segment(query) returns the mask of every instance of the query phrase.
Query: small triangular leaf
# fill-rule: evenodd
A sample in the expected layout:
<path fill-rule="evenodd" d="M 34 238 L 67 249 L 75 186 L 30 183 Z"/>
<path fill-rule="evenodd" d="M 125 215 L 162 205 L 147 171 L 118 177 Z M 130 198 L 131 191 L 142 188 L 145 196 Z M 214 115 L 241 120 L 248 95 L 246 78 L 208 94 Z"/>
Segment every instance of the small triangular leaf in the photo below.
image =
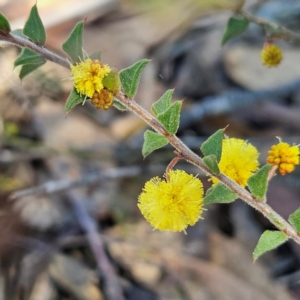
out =
<path fill-rule="evenodd" d="M 27 48 L 23 48 L 22 51 L 15 61 L 14 63 L 14 67 L 16 67 L 20 65 L 37 64 L 42 64 L 46 62 L 46 60 L 41 56 L 35 52 Z"/>
<path fill-rule="evenodd" d="M 135 96 L 139 83 L 142 72 L 146 65 L 147 65 L 149 61 L 148 59 L 144 59 L 137 62 L 131 66 L 127 68 L 120 71 L 119 74 L 122 86 L 124 91 L 127 96 L 131 98 Z"/>
<path fill-rule="evenodd" d="M 249 24 L 249 22 L 246 18 L 239 16 L 235 16 L 230 18 L 229 18 L 224 35 L 223 36 L 221 44 L 224 45 L 227 41 L 236 36 L 239 35 L 244 32 L 247 28 Z"/>
<path fill-rule="evenodd" d="M 177 101 L 171 105 L 168 109 L 158 115 L 157 118 L 165 128 L 168 132 L 170 134 L 175 134 L 177 131 L 179 126 L 180 118 L 180 113 L 182 102 L 183 101 Z"/>
<path fill-rule="evenodd" d="M 203 159 L 203 161 L 206 165 L 212 172 L 215 175 L 219 175 L 220 173 L 216 156 L 212 154 L 212 155 L 205 156 Z"/>
<path fill-rule="evenodd" d="M 104 87 L 115 95 L 116 95 L 120 92 L 121 86 L 119 75 L 116 69 L 114 68 L 112 68 L 109 74 L 108 74 L 103 78 L 102 82 Z"/>
<path fill-rule="evenodd" d="M 72 60 L 73 63 L 79 62 L 84 60 L 83 47 L 83 30 L 84 22 L 80 22 L 76 24 L 76 25 L 65 42 L 63 43 L 62 48 L 65 53 L 69 55 Z"/>
<path fill-rule="evenodd" d="M 153 104 L 151 108 L 153 112 L 156 116 L 161 113 L 165 112 L 167 108 L 169 108 L 171 105 L 171 101 L 174 90 L 175 89 L 170 89 L 166 91 L 159 100 L 154 103 Z"/>
<path fill-rule="evenodd" d="M 220 203 L 230 203 L 236 200 L 238 196 L 238 195 L 222 184 L 223 183 L 218 182 L 217 184 L 213 186 L 208 190 L 206 195 L 203 201 L 205 203 L 203 204 Z"/>
<path fill-rule="evenodd" d="M 29 17 L 24 27 L 23 32 L 26 36 L 30 38 L 33 42 L 40 45 L 44 45 L 46 41 L 46 34 L 44 26 L 38 13 L 37 7 L 38 6 L 34 5 L 31 10 Z"/>
<path fill-rule="evenodd" d="M 113 101 L 114 108 L 115 106 L 118 110 L 123 111 L 127 111 L 127 110 L 126 106 L 121 103 L 118 99 L 114 98 Z"/>
<path fill-rule="evenodd" d="M 146 130 L 144 134 L 144 142 L 142 150 L 142 155 L 143 153 L 144 158 L 154 151 L 168 144 L 168 139 L 165 137 L 159 134 L 149 130 Z"/>
<path fill-rule="evenodd" d="M 288 240 L 289 237 L 284 233 L 280 231 L 276 231 L 266 230 L 261 236 L 254 250 L 253 255 L 254 261 L 260 256 L 266 252 L 272 250 L 276 248 Z"/>
<path fill-rule="evenodd" d="M 89 54 L 89 58 L 93 60 L 97 60 L 101 61 L 101 51 L 97 51 L 93 52 L 90 56 Z"/>
<path fill-rule="evenodd" d="M 22 38 L 28 40 L 28 37 L 27 36 L 23 34 L 23 30 L 21 29 L 17 29 L 12 31 L 11 30 L 10 34 L 16 37 Z"/>
<path fill-rule="evenodd" d="M 293 213 L 289 216 L 288 220 L 297 231 L 297 233 L 300 233 L 300 208 L 298 209 Z"/>
<path fill-rule="evenodd" d="M 7 33 L 11 31 L 10 25 L 8 21 L 5 16 L 1 13 L 0 14 L 0 31 L 5 32 Z"/>
<path fill-rule="evenodd" d="M 31 73 L 32 72 L 34 71 L 43 65 L 46 61 L 43 62 L 35 64 L 26 64 L 22 65 L 19 75 L 19 77 L 21 80 Z"/>
<path fill-rule="evenodd" d="M 77 92 L 75 88 L 74 87 L 70 94 L 67 100 L 65 105 L 65 109 L 67 113 L 74 107 L 79 104 L 84 102 L 85 98 L 85 97 L 81 95 Z"/>
<path fill-rule="evenodd" d="M 264 166 L 257 172 L 248 179 L 247 184 L 251 192 L 257 199 L 262 200 L 265 196 L 267 191 L 268 183 L 268 175 L 272 167 L 273 166 L 268 164 Z"/>
<path fill-rule="evenodd" d="M 217 162 L 220 162 L 221 157 L 222 153 L 222 144 L 224 133 L 224 129 L 221 129 L 217 131 L 212 135 L 204 142 L 202 144 L 200 148 L 202 152 L 205 156 L 211 155 L 212 154 L 216 156 L 217 160 Z"/>

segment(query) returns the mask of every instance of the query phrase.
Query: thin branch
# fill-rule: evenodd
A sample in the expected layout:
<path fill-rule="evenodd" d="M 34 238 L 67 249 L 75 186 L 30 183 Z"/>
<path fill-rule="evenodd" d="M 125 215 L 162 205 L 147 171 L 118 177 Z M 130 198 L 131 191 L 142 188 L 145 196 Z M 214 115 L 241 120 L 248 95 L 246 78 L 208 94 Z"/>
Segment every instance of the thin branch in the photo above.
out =
<path fill-rule="evenodd" d="M 259 26 L 263 27 L 264 29 L 268 26 L 275 28 L 276 28 L 276 35 L 283 35 L 281 36 L 287 39 L 291 39 L 300 41 L 300 35 L 290 30 L 283 26 L 276 23 L 270 22 L 261 18 L 255 16 L 249 13 L 242 9 L 237 12 L 237 13 L 241 15 L 245 18 L 250 22 L 257 24 Z"/>
<path fill-rule="evenodd" d="M 25 47 L 39 54 L 48 60 L 58 64 L 69 69 L 70 69 L 70 62 L 66 59 L 50 51 L 42 46 L 36 44 L 27 39 L 14 35 L 10 33 L 4 33 L 0 30 L 0 40 L 4 41 L 22 48 Z"/>
<path fill-rule="evenodd" d="M 99 230 L 98 225 L 92 217 L 88 213 L 85 205 L 86 199 L 82 199 L 77 193 L 72 190 L 67 193 L 69 200 L 73 207 L 74 212 L 81 227 L 86 233 L 89 244 L 93 253 L 99 270 L 104 279 L 104 290 L 106 295 L 109 300 L 124 300 L 124 298 L 120 283 L 115 273 L 114 269 L 109 260 L 105 252 L 103 240 L 99 234 Z"/>
<path fill-rule="evenodd" d="M 161 124 L 157 125 L 157 122 L 152 115 L 133 100 L 129 98 L 121 92 L 116 98 L 124 105 L 135 114 L 142 119 L 157 132 L 168 138 L 169 142 L 181 155 L 184 159 L 203 170 L 205 173 L 215 177 L 226 186 L 233 191 L 243 200 L 248 204 L 260 212 L 277 228 L 282 231 L 299 244 L 300 244 L 300 237 L 293 227 L 278 214 L 267 204 L 255 199 L 249 192 L 223 174 L 218 175 L 214 175 L 204 163 L 202 159 L 191 150 L 175 135 L 171 135 L 163 128 Z"/>

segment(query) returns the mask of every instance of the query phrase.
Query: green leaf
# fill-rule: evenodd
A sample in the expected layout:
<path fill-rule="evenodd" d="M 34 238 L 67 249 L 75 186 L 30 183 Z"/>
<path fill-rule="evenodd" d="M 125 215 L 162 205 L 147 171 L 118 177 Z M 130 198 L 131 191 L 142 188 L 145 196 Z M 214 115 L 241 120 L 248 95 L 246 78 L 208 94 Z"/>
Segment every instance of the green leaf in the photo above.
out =
<path fill-rule="evenodd" d="M 45 63 L 46 61 L 43 62 L 35 64 L 26 64 L 22 65 L 19 75 L 19 77 L 21 80 L 26 76 L 37 69 Z"/>
<path fill-rule="evenodd" d="M 5 16 L 1 13 L 0 14 L 0 31 L 5 32 L 7 33 L 11 31 L 10 25 L 8 21 Z"/>
<path fill-rule="evenodd" d="M 240 16 L 237 16 L 229 18 L 225 32 L 223 36 L 221 44 L 224 45 L 227 41 L 236 36 L 239 35 L 244 32 L 247 28 L 249 24 L 249 21 L 245 18 Z"/>
<path fill-rule="evenodd" d="M 123 111 L 127 111 L 126 105 L 125 107 L 118 99 L 114 98 L 113 101 L 114 108 L 115 106 L 118 110 Z"/>
<path fill-rule="evenodd" d="M 293 213 L 289 216 L 288 220 L 297 231 L 297 233 L 300 233 L 300 208 L 298 209 Z"/>
<path fill-rule="evenodd" d="M 65 53 L 69 55 L 72 60 L 73 63 L 79 62 L 84 59 L 83 48 L 83 30 L 84 22 L 79 22 L 74 28 L 65 42 L 63 43 L 62 48 Z"/>
<path fill-rule="evenodd" d="M 44 45 L 46 41 L 46 34 L 44 26 L 38 13 L 37 7 L 35 4 L 32 8 L 28 19 L 24 26 L 23 33 L 28 37 L 35 43 L 40 45 Z"/>
<path fill-rule="evenodd" d="M 200 149 L 205 156 L 211 155 L 212 154 L 216 156 L 217 160 L 217 162 L 220 162 L 222 153 L 222 143 L 225 129 L 221 129 L 217 131 L 212 135 L 204 142 L 202 144 Z"/>
<path fill-rule="evenodd" d="M 172 104 L 169 108 L 162 113 L 157 116 L 157 118 L 165 128 L 168 132 L 170 134 L 175 134 L 177 131 L 179 126 L 180 118 L 180 113 L 182 102 L 183 101 L 176 101 L 176 102 Z"/>
<path fill-rule="evenodd" d="M 28 37 L 27 36 L 23 34 L 23 30 L 21 29 L 17 29 L 12 31 L 11 30 L 10 34 L 16 37 L 22 38 L 28 40 Z"/>
<path fill-rule="evenodd" d="M 141 74 L 146 65 L 147 65 L 149 61 L 148 59 L 144 59 L 137 62 L 131 66 L 127 68 L 120 71 L 119 74 L 122 86 L 124 91 L 127 96 L 131 98 L 134 97 L 137 91 L 138 85 L 140 80 Z"/>
<path fill-rule="evenodd" d="M 266 252 L 272 250 L 276 248 L 288 240 L 288 236 L 284 233 L 280 231 L 274 231 L 266 230 L 261 236 L 255 249 L 254 250 L 253 255 L 254 261 L 260 256 Z"/>
<path fill-rule="evenodd" d="M 14 67 L 16 67 L 20 65 L 35 64 L 42 64 L 46 62 L 46 60 L 41 56 L 35 52 L 27 48 L 23 48 L 20 54 L 17 58 L 14 63 Z"/>
<path fill-rule="evenodd" d="M 219 175 L 220 173 L 216 156 L 212 154 L 212 155 L 205 156 L 203 159 L 203 161 L 206 165 L 213 173 L 215 175 Z"/>
<path fill-rule="evenodd" d="M 221 183 L 219 181 L 218 183 L 210 188 L 207 192 L 206 196 L 203 201 L 205 203 L 203 204 L 220 203 L 230 203 L 236 200 L 238 196 L 237 195 L 237 194 L 232 191 Z"/>
<path fill-rule="evenodd" d="M 154 103 L 153 104 L 151 108 L 153 112 L 156 116 L 161 113 L 165 112 L 171 105 L 171 101 L 174 90 L 175 89 L 170 89 L 166 91 L 159 100 Z"/>
<path fill-rule="evenodd" d="M 80 95 L 76 90 L 74 87 L 70 94 L 67 100 L 65 105 L 65 109 L 67 113 L 74 107 L 78 104 L 83 103 L 85 99 L 84 96 Z"/>
<path fill-rule="evenodd" d="M 257 172 L 248 179 L 247 184 L 251 192 L 257 199 L 262 200 L 265 196 L 267 191 L 268 183 L 268 176 L 270 171 L 272 167 L 273 166 L 268 164 L 264 166 Z"/>
<path fill-rule="evenodd" d="M 119 75 L 116 69 L 112 68 L 114 69 L 111 69 L 110 73 L 105 76 L 102 81 L 104 87 L 115 95 L 116 95 L 120 92 L 121 86 Z"/>
<path fill-rule="evenodd" d="M 97 60 L 101 61 L 101 51 L 97 51 L 93 52 L 90 56 L 89 54 L 89 58 L 93 60 Z"/>
<path fill-rule="evenodd" d="M 142 155 L 143 153 L 144 158 L 154 151 L 168 144 L 168 139 L 165 137 L 159 134 L 149 130 L 146 130 L 144 134 L 144 142 L 142 150 Z"/>

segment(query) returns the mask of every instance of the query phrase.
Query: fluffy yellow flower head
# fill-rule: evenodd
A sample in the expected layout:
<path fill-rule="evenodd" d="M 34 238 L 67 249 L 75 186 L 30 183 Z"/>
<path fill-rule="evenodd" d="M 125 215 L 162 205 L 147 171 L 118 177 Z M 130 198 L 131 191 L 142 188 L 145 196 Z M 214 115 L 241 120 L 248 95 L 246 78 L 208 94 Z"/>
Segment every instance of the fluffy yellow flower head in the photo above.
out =
<path fill-rule="evenodd" d="M 74 85 L 78 93 L 85 95 L 89 98 L 92 98 L 95 92 L 100 92 L 104 88 L 102 81 L 105 76 L 110 73 L 111 69 L 108 65 L 103 65 L 97 60 L 92 60 L 89 58 L 75 65 L 71 65 L 71 72 L 73 76 Z"/>
<path fill-rule="evenodd" d="M 300 164 L 299 163 L 299 147 L 295 145 L 291 146 L 290 145 L 286 143 L 281 142 L 276 145 L 273 145 L 268 153 L 267 163 L 273 164 L 274 165 L 278 165 L 278 168 L 281 175 L 284 175 L 293 171 L 296 165 Z"/>
<path fill-rule="evenodd" d="M 220 171 L 230 178 L 235 182 L 243 187 L 245 187 L 249 178 L 254 172 L 258 170 L 259 165 L 258 158 L 259 154 L 256 148 L 252 145 L 241 139 L 231 138 L 227 139 L 224 139 L 222 145 L 222 152 L 221 159 L 219 165 Z M 215 178 L 212 178 L 213 183 L 217 183 L 219 181 Z"/>
<path fill-rule="evenodd" d="M 194 225 L 198 220 L 202 214 L 203 196 L 203 186 L 201 181 L 197 178 L 181 170 L 170 170 L 168 173 L 169 180 L 165 181 L 157 177 L 153 178 L 145 184 L 144 188 L 138 199 L 138 206 L 146 220 L 156 229 L 168 231 L 184 231 L 188 225 Z"/>
<path fill-rule="evenodd" d="M 261 52 L 261 56 L 262 64 L 267 66 L 268 67 L 275 67 L 279 65 L 283 58 L 281 49 L 275 45 L 273 44 L 267 44 L 263 49 Z"/>

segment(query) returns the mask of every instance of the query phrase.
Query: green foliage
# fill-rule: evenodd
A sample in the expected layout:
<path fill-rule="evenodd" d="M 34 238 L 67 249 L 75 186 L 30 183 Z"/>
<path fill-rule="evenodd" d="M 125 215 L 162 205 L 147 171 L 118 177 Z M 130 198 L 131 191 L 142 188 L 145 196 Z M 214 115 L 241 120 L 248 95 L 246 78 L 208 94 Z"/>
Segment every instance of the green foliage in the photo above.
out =
<path fill-rule="evenodd" d="M 14 67 L 16 67 L 20 65 L 33 64 L 37 64 L 44 63 L 45 61 L 45 59 L 41 56 L 35 52 L 27 48 L 23 48 L 21 53 L 17 58 L 14 63 Z"/>
<path fill-rule="evenodd" d="M 97 51 L 93 52 L 90 56 L 89 54 L 89 58 L 93 60 L 97 60 L 101 61 L 101 51 Z"/>
<path fill-rule="evenodd" d="M 43 63 L 35 64 L 29 64 L 23 65 L 21 69 L 19 74 L 19 78 L 22 80 L 24 78 L 29 74 L 37 69 L 45 63 L 44 61 Z"/>
<path fill-rule="evenodd" d="M 125 93 L 128 97 L 133 98 L 136 94 L 142 72 L 146 65 L 147 65 L 149 61 L 148 59 L 144 59 L 137 62 L 131 66 L 120 71 L 119 74 L 122 86 Z"/>
<path fill-rule="evenodd" d="M 300 208 L 298 209 L 293 213 L 289 216 L 289 221 L 299 234 L 300 232 Z"/>
<path fill-rule="evenodd" d="M 10 34 L 16 37 L 22 38 L 28 40 L 28 37 L 27 36 L 23 34 L 23 30 L 21 29 L 17 29 L 12 31 L 11 30 Z"/>
<path fill-rule="evenodd" d="M 20 71 L 19 75 L 20 79 L 22 79 L 29 74 L 44 64 L 46 61 L 43 57 L 31 50 L 27 48 L 23 48 L 21 53 L 17 58 L 14 63 L 14 67 L 16 67 L 22 65 L 21 71 Z"/>
<path fill-rule="evenodd" d="M 171 101 L 174 90 L 175 89 L 170 89 L 166 91 L 159 100 L 154 103 L 153 104 L 151 108 L 153 112 L 156 116 L 161 113 L 165 112 L 171 105 Z"/>
<path fill-rule="evenodd" d="M 268 164 L 264 166 L 257 172 L 248 179 L 247 184 L 251 192 L 256 198 L 260 200 L 264 198 L 266 194 L 268 185 L 268 176 L 270 171 L 272 167 L 273 166 Z"/>
<path fill-rule="evenodd" d="M 212 154 L 216 156 L 217 162 L 220 162 L 221 157 L 222 153 L 222 142 L 225 129 L 221 129 L 217 131 L 212 135 L 204 142 L 202 144 L 200 149 L 205 156 L 211 155 Z"/>
<path fill-rule="evenodd" d="M 115 95 L 117 95 L 120 91 L 121 85 L 119 77 L 119 75 L 116 69 L 112 69 L 109 74 L 108 74 L 102 79 L 103 86 Z"/>
<path fill-rule="evenodd" d="M 126 105 L 125 107 L 118 99 L 114 98 L 113 101 L 113 106 L 117 108 L 118 110 L 123 111 L 127 111 Z"/>
<path fill-rule="evenodd" d="M 254 262 L 259 256 L 260 256 L 266 252 L 272 250 L 276 248 L 288 240 L 288 236 L 284 233 L 280 231 L 276 231 L 266 230 L 261 236 L 255 249 L 253 253 Z"/>
<path fill-rule="evenodd" d="M 160 113 L 157 117 L 157 118 L 165 128 L 168 132 L 170 134 L 175 134 L 177 131 L 179 126 L 180 118 L 180 113 L 182 102 L 183 101 L 177 101 L 174 103 L 167 109 L 162 113 Z"/>
<path fill-rule="evenodd" d="M 215 175 L 219 175 L 220 173 L 216 156 L 212 154 L 212 155 L 205 156 L 203 159 L 203 161 L 206 165 L 212 172 Z"/>
<path fill-rule="evenodd" d="M 225 32 L 223 36 L 221 44 L 224 45 L 225 45 L 226 42 L 232 38 L 241 34 L 246 30 L 249 24 L 249 21 L 246 19 L 240 16 L 235 16 L 230 18 L 229 18 Z"/>
<path fill-rule="evenodd" d="M 203 204 L 220 203 L 230 203 L 236 200 L 237 198 L 237 194 L 232 191 L 226 187 L 226 186 L 219 182 L 217 184 L 213 186 L 208 190 L 206 195 L 203 201 L 205 203 Z"/>
<path fill-rule="evenodd" d="M 3 14 L 0 13 L 0 31 L 5 32 L 7 33 L 11 31 L 10 25 L 8 21 Z"/>
<path fill-rule="evenodd" d="M 165 137 L 155 132 L 148 130 L 146 130 L 144 134 L 144 142 L 142 150 L 142 155 L 143 153 L 144 158 L 154 151 L 155 150 L 160 148 L 168 144 L 168 139 Z"/>
<path fill-rule="evenodd" d="M 73 63 L 77 63 L 84 60 L 83 47 L 83 30 L 84 22 L 82 21 L 76 24 L 76 25 L 65 42 L 63 43 L 62 48 L 65 53 L 69 55 Z"/>
<path fill-rule="evenodd" d="M 33 42 L 39 45 L 44 45 L 46 41 L 46 34 L 44 26 L 38 13 L 37 7 L 38 6 L 34 5 L 31 10 L 29 17 L 24 27 L 23 32 L 26 36 L 30 38 Z"/>
<path fill-rule="evenodd" d="M 85 99 L 84 97 L 77 92 L 75 88 L 74 87 L 70 94 L 67 100 L 65 105 L 65 109 L 67 113 L 74 107 L 78 104 L 83 103 Z"/>

